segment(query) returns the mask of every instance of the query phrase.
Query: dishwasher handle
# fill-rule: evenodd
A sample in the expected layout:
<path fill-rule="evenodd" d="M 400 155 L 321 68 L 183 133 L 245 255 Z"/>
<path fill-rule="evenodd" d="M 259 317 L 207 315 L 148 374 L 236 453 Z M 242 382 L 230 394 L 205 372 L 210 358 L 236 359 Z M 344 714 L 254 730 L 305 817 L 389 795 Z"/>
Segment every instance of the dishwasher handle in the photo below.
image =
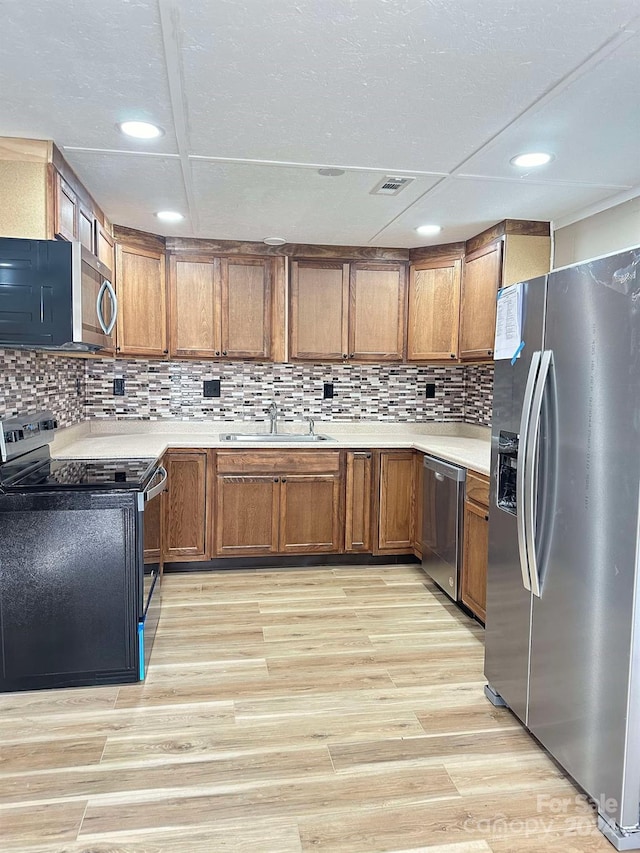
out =
<path fill-rule="evenodd" d="M 462 467 L 446 462 L 438 458 L 429 456 L 425 456 L 423 462 L 424 468 L 434 472 L 436 478 L 441 482 L 446 478 L 458 482 L 464 482 L 466 479 L 466 469 Z"/>

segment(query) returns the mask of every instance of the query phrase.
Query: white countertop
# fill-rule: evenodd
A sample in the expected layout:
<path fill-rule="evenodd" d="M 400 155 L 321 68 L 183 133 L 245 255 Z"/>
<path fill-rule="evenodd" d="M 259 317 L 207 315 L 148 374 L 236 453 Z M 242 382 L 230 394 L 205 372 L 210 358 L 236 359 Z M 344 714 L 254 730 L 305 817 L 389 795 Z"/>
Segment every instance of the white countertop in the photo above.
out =
<path fill-rule="evenodd" d="M 51 448 L 54 458 L 113 459 L 147 457 L 159 458 L 168 448 L 280 449 L 323 449 L 364 448 L 417 449 L 487 475 L 490 467 L 490 428 L 457 423 L 433 422 L 428 423 L 316 422 L 316 433 L 330 436 L 336 440 L 314 443 L 295 441 L 295 433 L 302 434 L 306 425 L 284 423 L 279 428 L 279 432 L 291 433 L 291 441 L 273 443 L 261 442 L 223 441 L 220 434 L 235 432 L 253 433 L 266 431 L 265 423 L 190 422 L 186 421 L 119 421 L 93 420 L 59 431 Z"/>

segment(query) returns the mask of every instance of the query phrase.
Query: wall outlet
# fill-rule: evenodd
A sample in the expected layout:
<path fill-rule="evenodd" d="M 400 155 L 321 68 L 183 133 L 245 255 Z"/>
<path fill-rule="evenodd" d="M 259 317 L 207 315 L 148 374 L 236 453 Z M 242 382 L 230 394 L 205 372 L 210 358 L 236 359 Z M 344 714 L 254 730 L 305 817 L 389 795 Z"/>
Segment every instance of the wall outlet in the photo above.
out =
<path fill-rule="evenodd" d="M 220 380 L 203 380 L 203 397 L 208 398 L 219 398 L 221 395 L 221 385 Z"/>
<path fill-rule="evenodd" d="M 116 396 L 125 396 L 125 382 L 124 378 L 117 378 L 113 380 L 113 394 Z"/>
<path fill-rule="evenodd" d="M 426 383 L 425 395 L 427 399 L 431 399 L 435 398 L 436 391 L 436 387 L 435 383 Z"/>
<path fill-rule="evenodd" d="M 334 395 L 334 385 L 331 381 L 330 383 L 324 383 L 323 388 L 323 399 L 333 399 Z"/>

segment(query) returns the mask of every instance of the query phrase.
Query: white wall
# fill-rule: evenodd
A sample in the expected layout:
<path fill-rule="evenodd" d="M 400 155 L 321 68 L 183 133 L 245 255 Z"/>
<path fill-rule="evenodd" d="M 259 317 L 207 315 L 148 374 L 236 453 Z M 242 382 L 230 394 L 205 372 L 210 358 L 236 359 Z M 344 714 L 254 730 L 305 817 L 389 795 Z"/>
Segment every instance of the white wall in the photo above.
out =
<path fill-rule="evenodd" d="M 563 266 L 627 248 L 640 245 L 640 196 L 554 231 L 554 268 Z"/>

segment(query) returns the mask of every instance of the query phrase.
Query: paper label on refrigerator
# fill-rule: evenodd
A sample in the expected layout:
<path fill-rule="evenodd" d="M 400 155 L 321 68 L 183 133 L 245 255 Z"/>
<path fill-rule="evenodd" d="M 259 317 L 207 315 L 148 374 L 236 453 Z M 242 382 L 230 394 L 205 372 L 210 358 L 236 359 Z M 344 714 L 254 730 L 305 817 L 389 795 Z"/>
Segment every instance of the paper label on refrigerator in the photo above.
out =
<path fill-rule="evenodd" d="M 495 340 L 494 349 L 494 360 L 518 358 L 522 348 L 522 327 L 523 291 L 522 284 L 518 283 L 498 291 Z"/>

